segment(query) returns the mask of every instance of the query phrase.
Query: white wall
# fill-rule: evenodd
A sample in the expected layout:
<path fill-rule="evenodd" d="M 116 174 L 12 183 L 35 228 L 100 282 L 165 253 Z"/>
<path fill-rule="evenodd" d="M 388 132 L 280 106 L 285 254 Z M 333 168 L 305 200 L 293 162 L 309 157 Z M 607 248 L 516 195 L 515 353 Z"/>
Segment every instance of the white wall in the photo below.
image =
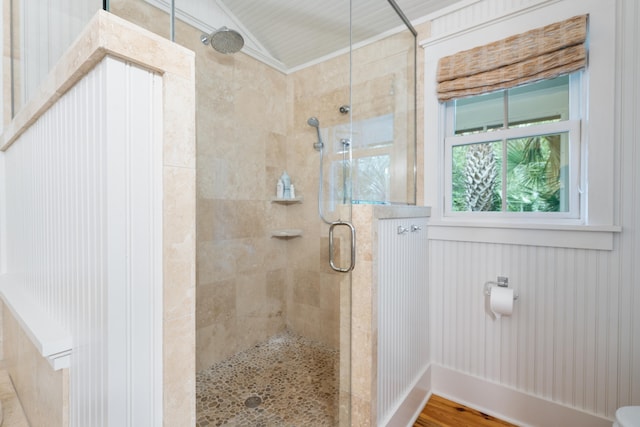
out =
<path fill-rule="evenodd" d="M 378 425 L 394 425 L 388 423 L 401 407 L 403 402 L 417 385 L 428 367 L 429 343 L 422 339 L 425 331 L 429 329 L 429 312 L 425 308 L 428 304 L 428 287 L 425 279 L 428 275 L 427 264 L 421 261 L 427 258 L 427 218 L 402 218 L 400 219 L 381 219 L 377 221 L 378 234 L 377 251 L 377 297 L 377 397 L 376 401 Z M 397 232 L 400 226 L 408 230 L 402 233 Z M 420 227 L 415 230 L 410 227 Z"/>
<path fill-rule="evenodd" d="M 483 243 L 458 233 L 455 241 L 446 238 L 446 228 L 430 241 L 429 251 L 431 330 L 431 357 L 435 364 L 544 399 L 604 417 L 612 418 L 617 407 L 631 404 L 640 405 L 640 233 L 639 225 L 640 199 L 640 130 L 636 124 L 640 113 L 640 84 L 636 81 L 640 70 L 640 4 L 632 0 L 621 0 L 610 5 L 617 6 L 617 44 L 609 47 L 616 52 L 615 75 L 615 133 L 608 138 L 614 154 L 614 224 L 622 227 L 622 233 L 614 233 L 612 250 L 577 249 L 496 243 Z M 508 276 L 511 284 L 520 294 L 512 316 L 495 322 L 486 314 L 482 289 L 484 281 L 495 280 L 498 275 Z M 429 148 L 427 148 L 426 181 L 439 178 L 429 175 Z"/>
<path fill-rule="evenodd" d="M 5 286 L 17 287 L 28 297 L 33 315 L 56 321 L 71 334 L 73 343 L 69 374 L 70 426 L 134 426 L 161 425 L 162 414 L 162 356 L 162 116 L 162 81 L 159 75 L 107 56 L 66 93 L 5 151 L 7 250 Z"/>

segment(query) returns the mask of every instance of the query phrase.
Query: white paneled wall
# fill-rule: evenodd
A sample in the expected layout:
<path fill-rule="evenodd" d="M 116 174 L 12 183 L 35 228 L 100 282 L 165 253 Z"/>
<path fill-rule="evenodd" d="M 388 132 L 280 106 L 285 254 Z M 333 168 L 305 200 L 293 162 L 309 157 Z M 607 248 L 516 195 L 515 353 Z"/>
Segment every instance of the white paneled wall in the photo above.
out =
<path fill-rule="evenodd" d="M 640 65 L 639 38 L 640 4 L 631 0 L 618 1 L 618 36 L 617 126 L 619 133 L 616 146 L 616 215 L 623 231 L 614 238 L 614 250 L 607 251 L 432 240 L 429 245 L 430 265 L 431 355 L 434 362 L 443 366 L 581 410 L 612 418 L 617 407 L 631 404 L 640 405 L 640 197 L 640 130 L 636 124 L 640 113 L 640 85 L 637 81 Z M 497 275 L 509 276 L 510 285 L 520 293 L 512 316 L 495 322 L 485 312 L 482 286 L 486 280 L 496 280 Z"/>
<path fill-rule="evenodd" d="M 620 379 L 631 376 L 630 363 L 620 364 L 623 355 L 628 355 L 628 340 L 620 340 L 619 327 L 621 322 L 631 320 L 631 300 L 621 299 L 618 275 L 613 266 L 615 254 L 607 251 L 577 250 L 431 240 L 429 251 L 431 255 L 430 295 L 432 354 L 434 362 L 453 369 L 514 388 L 547 399 L 601 415 L 612 415 L 620 399 L 628 400 L 628 393 L 618 387 Z M 496 321 L 486 313 L 483 282 L 495 279 L 498 275 L 507 276 L 511 285 L 519 294 L 512 316 Z"/>
<path fill-rule="evenodd" d="M 162 192 L 162 126 L 159 106 L 162 99 L 162 81 L 158 75 L 107 56 L 29 128 L 5 153 L 7 206 L 7 276 L 9 286 L 20 286 L 42 310 L 44 315 L 55 319 L 72 334 L 73 342 L 70 370 L 70 426 L 146 426 L 161 424 L 162 403 L 160 394 L 162 365 Z"/>
<path fill-rule="evenodd" d="M 428 344 L 427 335 L 429 318 L 428 313 L 427 263 L 422 260 L 428 259 L 427 248 L 427 218 L 405 218 L 403 219 L 387 219 L 378 221 L 378 286 L 377 305 L 378 318 L 377 413 L 378 425 L 385 425 L 404 401 L 425 372 L 428 366 Z M 411 232 L 411 226 L 420 227 Z M 398 232 L 399 227 L 408 231 Z"/>
<path fill-rule="evenodd" d="M 515 13 L 528 8 L 534 8 L 549 3 L 549 0 L 513 0 L 505 1 L 480 0 L 476 1 L 469 1 L 467 6 L 455 9 L 448 13 L 438 17 L 431 22 L 431 37 L 443 37 L 449 34 L 460 31 L 460 29 L 468 28 Z"/>

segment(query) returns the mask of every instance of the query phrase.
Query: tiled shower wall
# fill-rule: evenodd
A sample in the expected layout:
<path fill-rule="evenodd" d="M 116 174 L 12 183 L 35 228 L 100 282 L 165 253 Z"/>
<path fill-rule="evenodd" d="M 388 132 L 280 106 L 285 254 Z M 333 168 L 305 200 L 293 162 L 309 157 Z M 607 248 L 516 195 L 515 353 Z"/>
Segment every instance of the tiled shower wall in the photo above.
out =
<path fill-rule="evenodd" d="M 349 104 L 349 57 L 342 55 L 286 76 L 244 54 L 222 55 L 201 43 L 199 30 L 179 22 L 176 28 L 176 42 L 196 51 L 197 183 L 197 370 L 207 367 L 287 328 L 338 349 L 340 340 L 340 282 L 344 277 L 328 267 L 328 228 L 317 215 L 318 153 L 312 147 L 317 138 L 315 129 L 307 125 L 307 118 L 317 116 L 323 129 L 349 120 L 337 110 L 342 104 Z M 353 120 L 389 113 L 389 102 L 411 106 L 411 102 L 402 98 L 403 80 L 409 70 L 396 65 L 406 63 L 408 41 L 402 36 L 361 49 L 358 53 L 359 70 L 355 69 L 354 82 L 358 96 L 352 101 L 360 106 Z M 111 1 L 112 12 L 166 37 L 169 23 L 166 15 L 141 0 Z M 277 180 L 285 169 L 290 176 L 303 203 L 287 205 L 272 203 Z M 271 237 L 271 229 L 295 228 L 304 230 L 302 238 L 280 239 Z M 410 128 L 406 124 L 407 112 L 394 111 L 398 119 L 397 132 Z M 392 52 L 381 60 L 381 43 Z M 358 71 L 372 77 L 358 78 Z M 337 219 L 337 214 L 327 213 L 330 218 Z M 328 175 L 325 163 L 325 184 Z"/>
<path fill-rule="evenodd" d="M 339 106 L 351 103 L 352 121 L 356 121 L 393 113 L 396 142 L 412 140 L 413 126 L 410 122 L 413 100 L 407 96 L 407 76 L 412 73 L 412 36 L 405 32 L 354 50 L 351 64 L 353 68 L 350 75 L 350 58 L 346 54 L 325 61 L 292 74 L 289 103 L 293 107 L 288 154 L 290 173 L 298 179 L 298 188 L 302 188 L 306 197 L 304 205 L 297 207 L 293 217 L 296 227 L 301 224 L 306 233 L 317 235 L 319 244 L 311 245 L 303 240 L 292 242 L 288 258 L 294 262 L 292 273 L 303 280 L 293 280 L 294 298 L 290 301 L 289 321 L 303 329 L 305 334 L 337 346 L 339 337 L 337 333 L 341 325 L 339 300 L 340 286 L 349 286 L 348 282 L 340 285 L 343 275 L 332 271 L 328 264 L 328 227 L 318 219 L 317 197 L 319 154 L 312 148 L 317 139 L 316 130 L 307 125 L 307 118 L 318 117 L 322 129 L 349 123 L 349 117 L 340 113 Z M 394 201 L 411 201 L 413 192 L 407 175 L 409 168 L 413 173 L 413 158 L 401 144 L 396 144 L 392 154 L 398 159 L 391 180 L 391 194 Z M 335 142 L 325 136 L 324 189 L 325 215 L 330 221 L 350 217 L 346 210 L 331 213 L 328 208 L 330 180 L 330 158 Z M 294 297 L 305 282 L 313 284 L 305 290 L 320 301 L 320 305 L 311 305 Z M 339 256 L 346 265 L 350 250 L 343 246 Z M 318 329 L 314 324 L 332 321 L 330 328 Z M 357 269 L 363 259 L 359 257 L 356 261 Z M 342 314 L 352 317 L 343 307 Z M 340 236 L 344 242 L 347 236 Z"/>
<path fill-rule="evenodd" d="M 204 46 L 192 46 L 197 52 L 198 117 L 207 117 L 198 121 L 198 353 L 199 367 L 204 367 L 267 338 L 285 326 L 306 337 L 323 342 L 334 348 L 340 347 L 340 284 L 344 276 L 331 270 L 328 263 L 328 227 L 318 218 L 317 196 L 319 153 L 312 148 L 318 137 L 314 129 L 306 124 L 309 117 L 318 117 L 322 128 L 347 122 L 349 118 L 339 113 L 339 106 L 349 103 L 349 57 L 342 55 L 286 76 L 242 54 L 224 58 Z M 364 48 L 358 53 L 362 67 L 354 73 L 359 98 L 352 101 L 368 108 L 359 110 L 360 118 L 394 112 L 399 120 L 406 120 L 407 111 L 390 111 L 389 103 L 403 91 L 399 86 L 395 95 L 389 95 L 393 80 L 404 80 L 407 70 L 395 65 L 405 63 L 393 55 L 380 59 L 380 44 Z M 270 202 L 275 193 L 275 183 L 283 170 L 287 170 L 303 203 L 284 206 Z M 284 240 L 270 238 L 270 230 L 277 228 L 297 228 L 303 230 L 303 237 Z M 405 55 L 408 41 L 400 37 L 386 43 L 385 49 Z M 328 162 L 325 162 L 325 189 L 328 185 Z M 326 212 L 329 219 L 339 219 L 336 213 Z M 406 122 L 399 121 L 398 129 L 407 129 Z M 403 99 L 398 105 L 412 105 Z"/>
<path fill-rule="evenodd" d="M 307 176 L 317 176 L 316 154 L 312 148 L 316 133 L 306 125 L 306 118 L 295 126 L 305 131 L 305 139 L 299 142 L 290 137 L 293 85 L 287 76 L 241 53 L 230 55 L 219 54 L 200 42 L 200 31 L 179 22 L 176 29 L 176 42 L 196 51 L 197 178 L 197 354 L 196 369 L 200 370 L 268 338 L 287 327 L 303 335 L 338 347 L 339 333 L 337 327 L 339 309 L 337 280 L 330 281 L 326 276 L 339 278 L 336 274 L 320 271 L 321 254 L 327 253 L 326 239 L 319 239 L 321 230 L 316 214 L 315 185 L 308 184 Z M 166 15 L 141 1 L 111 1 L 113 12 L 161 35 L 167 35 L 168 23 Z M 285 169 L 290 175 L 304 203 L 289 206 L 272 203 L 277 179 Z M 279 228 L 304 228 L 304 237 L 287 240 L 272 238 L 270 231 Z M 307 169 L 287 165 L 307 165 Z"/>
<path fill-rule="evenodd" d="M 275 193 L 275 183 L 286 166 L 286 83 L 284 75 L 242 54 L 224 56 L 205 46 L 197 47 L 197 106 L 198 122 L 197 195 L 198 199 L 197 222 L 197 335 L 198 369 L 204 368 L 266 339 L 285 328 L 288 241 L 270 238 L 270 229 L 287 228 L 288 206 L 270 203 Z M 199 43 L 197 31 L 190 31 L 191 38 Z"/>

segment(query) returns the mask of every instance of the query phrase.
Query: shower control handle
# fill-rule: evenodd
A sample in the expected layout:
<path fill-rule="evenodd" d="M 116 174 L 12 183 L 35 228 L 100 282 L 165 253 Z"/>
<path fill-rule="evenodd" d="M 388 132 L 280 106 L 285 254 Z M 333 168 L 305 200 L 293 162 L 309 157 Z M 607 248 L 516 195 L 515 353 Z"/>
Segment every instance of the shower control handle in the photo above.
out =
<path fill-rule="evenodd" d="M 399 226 L 397 228 L 397 234 L 401 235 L 409 232 L 409 229 L 407 227 Z"/>
<path fill-rule="evenodd" d="M 411 225 L 411 232 L 417 232 L 423 229 L 421 228 L 423 227 L 415 225 Z"/>

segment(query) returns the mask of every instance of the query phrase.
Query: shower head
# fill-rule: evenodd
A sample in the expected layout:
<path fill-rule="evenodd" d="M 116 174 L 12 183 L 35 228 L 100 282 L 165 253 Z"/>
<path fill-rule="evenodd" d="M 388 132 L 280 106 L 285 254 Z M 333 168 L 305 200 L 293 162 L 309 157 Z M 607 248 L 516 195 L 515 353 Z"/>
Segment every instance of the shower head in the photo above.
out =
<path fill-rule="evenodd" d="M 319 151 L 323 148 L 324 144 L 321 137 L 319 126 L 319 120 L 315 117 L 310 117 L 307 121 L 308 125 L 316 128 L 317 132 L 318 139 L 317 143 L 314 144 L 314 148 Z"/>
<path fill-rule="evenodd" d="M 307 121 L 308 125 L 314 127 L 319 128 L 319 120 L 315 117 L 310 117 Z"/>
<path fill-rule="evenodd" d="M 244 38 L 236 31 L 226 27 L 222 27 L 208 35 L 204 33 L 201 37 L 202 44 L 208 45 L 210 44 L 212 48 L 221 53 L 230 54 L 238 52 L 244 45 Z"/>

